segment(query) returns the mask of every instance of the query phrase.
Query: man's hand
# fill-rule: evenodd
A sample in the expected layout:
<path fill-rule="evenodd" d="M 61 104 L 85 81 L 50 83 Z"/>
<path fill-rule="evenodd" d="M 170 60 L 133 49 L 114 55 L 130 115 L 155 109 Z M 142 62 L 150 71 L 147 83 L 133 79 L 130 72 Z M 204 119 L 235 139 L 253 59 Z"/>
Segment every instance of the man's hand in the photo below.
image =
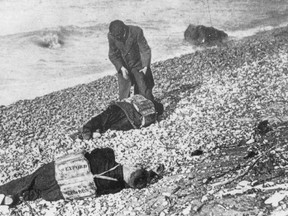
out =
<path fill-rule="evenodd" d="M 128 80 L 129 79 L 128 70 L 124 67 L 122 65 L 121 70 L 122 74 L 124 79 Z"/>
<path fill-rule="evenodd" d="M 147 69 L 147 67 L 142 68 L 139 72 L 141 72 L 145 75 L 146 75 Z"/>

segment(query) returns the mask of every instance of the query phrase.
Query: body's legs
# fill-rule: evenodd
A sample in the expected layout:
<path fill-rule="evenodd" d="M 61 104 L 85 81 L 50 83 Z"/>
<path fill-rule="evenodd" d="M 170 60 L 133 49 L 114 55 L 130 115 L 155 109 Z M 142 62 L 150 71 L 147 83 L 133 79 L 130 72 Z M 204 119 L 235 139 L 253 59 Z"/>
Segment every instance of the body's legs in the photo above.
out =
<path fill-rule="evenodd" d="M 109 129 L 114 130 L 128 130 L 133 128 L 131 124 L 127 118 L 126 115 L 123 110 L 119 107 L 115 105 L 111 105 L 104 111 L 100 114 L 94 117 L 86 123 L 84 125 L 82 129 L 82 138 L 88 140 L 92 138 L 93 134 L 97 129 L 101 133 L 102 133 Z"/>
<path fill-rule="evenodd" d="M 63 198 L 60 188 L 55 178 L 55 169 L 54 162 L 51 162 L 42 166 L 33 173 L 24 177 L 17 179 L 0 186 L 0 194 L 11 195 L 15 200 L 19 200 L 20 197 L 23 197 L 23 200 L 31 201 L 40 198 L 50 201 L 58 200 Z"/>

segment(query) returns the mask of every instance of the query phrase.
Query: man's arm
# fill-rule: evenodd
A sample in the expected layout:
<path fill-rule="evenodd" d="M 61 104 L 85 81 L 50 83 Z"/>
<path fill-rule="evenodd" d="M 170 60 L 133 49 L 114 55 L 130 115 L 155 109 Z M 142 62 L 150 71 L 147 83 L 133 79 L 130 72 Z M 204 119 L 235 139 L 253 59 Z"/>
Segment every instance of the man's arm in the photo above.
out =
<path fill-rule="evenodd" d="M 141 56 L 142 66 L 144 68 L 149 66 L 151 62 L 151 50 L 147 42 L 147 41 L 144 36 L 143 30 L 140 27 L 140 30 L 137 36 L 137 41 L 139 48 Z"/>
<path fill-rule="evenodd" d="M 123 61 L 122 59 L 120 50 L 116 47 L 114 40 L 110 34 L 108 33 L 109 50 L 109 54 L 108 55 L 110 60 L 114 65 L 118 73 L 119 71 L 120 73 L 120 70 L 123 65 Z"/>

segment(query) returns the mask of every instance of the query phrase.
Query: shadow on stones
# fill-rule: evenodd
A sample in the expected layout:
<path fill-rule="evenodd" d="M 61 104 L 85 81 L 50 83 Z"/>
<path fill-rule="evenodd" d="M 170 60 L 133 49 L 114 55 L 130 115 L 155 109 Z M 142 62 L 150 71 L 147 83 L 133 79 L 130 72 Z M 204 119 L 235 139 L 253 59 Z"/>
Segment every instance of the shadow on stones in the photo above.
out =
<path fill-rule="evenodd" d="M 164 105 L 168 103 L 168 104 L 169 105 L 164 108 L 164 112 L 161 118 L 161 119 L 165 119 L 171 115 L 175 110 L 180 100 L 184 98 L 189 94 L 193 92 L 199 87 L 201 86 L 201 83 L 200 82 L 195 84 L 187 84 L 179 86 L 179 88 L 169 91 L 165 93 L 159 98 Z"/>

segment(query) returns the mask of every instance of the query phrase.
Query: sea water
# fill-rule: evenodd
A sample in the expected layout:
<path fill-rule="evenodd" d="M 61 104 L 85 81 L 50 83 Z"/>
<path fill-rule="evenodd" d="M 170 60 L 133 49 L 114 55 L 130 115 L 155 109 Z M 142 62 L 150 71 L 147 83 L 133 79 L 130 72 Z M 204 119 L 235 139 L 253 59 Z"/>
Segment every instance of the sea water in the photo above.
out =
<path fill-rule="evenodd" d="M 228 33 L 230 37 L 236 39 L 253 34 L 259 31 L 287 25 L 288 21 L 288 0 L 143 0 L 14 0 L 0 0 L 0 12 L 1 16 L 0 27 L 0 105 L 7 105 L 21 99 L 31 99 L 51 92 L 83 83 L 87 83 L 106 75 L 111 75 L 115 73 L 115 69 L 108 59 L 108 45 L 107 36 L 109 23 L 117 18 L 123 20 L 126 24 L 137 25 L 143 28 L 145 36 L 152 50 L 152 62 L 161 60 L 187 53 L 193 52 L 195 48 L 183 40 L 185 30 L 189 24 L 212 26 Z"/>

